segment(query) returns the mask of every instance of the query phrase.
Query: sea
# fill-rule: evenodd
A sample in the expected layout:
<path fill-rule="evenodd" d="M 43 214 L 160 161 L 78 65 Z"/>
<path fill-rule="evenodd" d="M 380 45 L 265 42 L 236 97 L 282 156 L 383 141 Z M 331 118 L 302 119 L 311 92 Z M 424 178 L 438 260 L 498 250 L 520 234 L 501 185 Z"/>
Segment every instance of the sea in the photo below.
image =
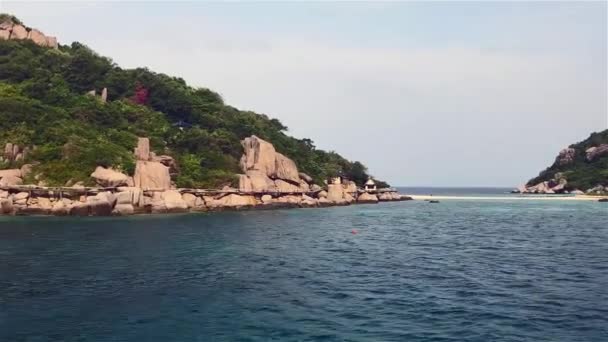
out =
<path fill-rule="evenodd" d="M 608 203 L 560 200 L 510 200 L 503 189 L 425 189 L 419 194 L 496 195 L 497 199 L 443 200 L 434 205 L 423 200 L 314 209 L 272 210 L 108 218 L 30 217 L 0 217 L 0 341 L 450 341 L 595 341 L 608 342 Z M 405 188 L 402 192 L 415 194 L 415 189 Z"/>

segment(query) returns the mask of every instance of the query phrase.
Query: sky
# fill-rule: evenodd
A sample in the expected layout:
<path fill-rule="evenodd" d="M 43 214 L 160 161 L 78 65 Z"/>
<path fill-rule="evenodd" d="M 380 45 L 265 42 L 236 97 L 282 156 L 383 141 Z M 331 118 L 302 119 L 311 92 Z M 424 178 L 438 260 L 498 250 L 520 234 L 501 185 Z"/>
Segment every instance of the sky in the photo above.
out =
<path fill-rule="evenodd" d="M 269 115 L 284 123 L 293 137 L 313 139 L 318 149 L 333 150 L 350 159 L 363 161 L 374 176 L 402 186 L 515 186 L 529 180 L 552 163 L 559 150 L 608 127 L 607 26 L 607 2 L 216 2 L 17 2 L 0 0 L 0 11 L 14 14 L 29 26 L 58 37 L 60 45 L 80 41 L 125 68 L 141 67 L 183 78 L 192 86 L 214 89 L 232 106 Z"/>

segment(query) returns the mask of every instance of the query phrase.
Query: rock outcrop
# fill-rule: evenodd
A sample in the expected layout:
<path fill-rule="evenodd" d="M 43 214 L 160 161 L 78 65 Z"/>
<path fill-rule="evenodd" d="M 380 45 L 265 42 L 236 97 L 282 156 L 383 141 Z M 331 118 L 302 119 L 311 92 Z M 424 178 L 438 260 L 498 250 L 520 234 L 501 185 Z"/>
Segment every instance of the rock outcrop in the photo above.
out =
<path fill-rule="evenodd" d="M 165 207 L 168 212 L 183 212 L 187 211 L 188 207 L 187 203 L 183 200 L 182 196 L 178 191 L 174 190 L 168 190 L 163 192 L 161 196 L 162 200 L 164 200 Z"/>
<path fill-rule="evenodd" d="M 556 159 L 555 163 L 560 166 L 568 165 L 574 162 L 576 154 L 576 150 L 573 148 L 566 148 L 561 150 L 556 158 Z"/>
<path fill-rule="evenodd" d="M 379 199 L 378 198 L 375 194 L 371 194 L 366 192 L 364 192 L 357 198 L 357 202 L 364 203 L 378 203 Z"/>
<path fill-rule="evenodd" d="M 245 172 L 252 170 L 260 171 L 264 173 L 269 177 L 273 177 L 276 176 L 276 152 L 273 145 L 261 139 L 254 135 L 244 139 L 241 143 L 244 149 L 244 153 L 240 161 L 241 168 Z"/>
<path fill-rule="evenodd" d="M 170 189 L 172 186 L 169 168 L 160 162 L 156 161 L 151 161 L 151 156 L 148 138 L 139 138 L 137 146 L 134 151 L 134 154 L 137 160 L 135 171 L 133 178 L 134 186 L 143 189 Z"/>
<path fill-rule="evenodd" d="M 21 169 L 6 169 L 4 170 L 0 170 L 0 186 L 8 186 L 19 185 L 23 184 L 23 176 L 24 176 Z"/>
<path fill-rule="evenodd" d="M 117 171 L 110 168 L 107 169 L 103 167 L 98 166 L 95 171 L 91 175 L 91 177 L 94 178 L 97 184 L 103 187 L 114 187 L 127 185 L 128 176 L 122 173 Z"/>
<path fill-rule="evenodd" d="M 0 158 L 0 162 L 4 161 L 5 162 L 11 162 L 18 161 L 26 159 L 29 152 L 29 148 L 10 143 L 5 144 L 4 152 Z"/>
<path fill-rule="evenodd" d="M 309 184 L 313 184 L 313 178 L 305 173 L 301 172 L 299 172 L 299 178 L 304 181 L 308 183 Z"/>
<path fill-rule="evenodd" d="M 239 190 L 243 192 L 306 192 L 310 191 L 310 183 L 313 181 L 311 177 L 298 171 L 297 166 L 294 161 L 277 152 L 272 144 L 254 135 L 244 139 L 241 143 L 244 149 L 244 153 L 240 161 L 240 165 L 244 174 L 239 175 Z"/>
<path fill-rule="evenodd" d="M 150 159 L 150 155 L 149 138 L 141 137 L 139 138 L 138 139 L 137 146 L 134 150 L 134 155 L 137 161 L 138 160 L 145 161 L 149 161 Z"/>
<path fill-rule="evenodd" d="M 169 168 L 158 162 L 142 161 L 140 160 L 136 162 L 135 174 L 133 178 L 134 186 L 145 190 L 150 189 L 171 189 L 171 181 L 169 172 Z"/>
<path fill-rule="evenodd" d="M 55 37 L 45 35 L 40 31 L 36 29 L 31 29 L 19 24 L 16 24 L 9 20 L 0 23 L 0 39 L 5 40 L 30 40 L 36 44 L 44 47 L 48 47 L 58 49 L 58 45 L 57 40 Z"/>
<path fill-rule="evenodd" d="M 298 170 L 296 164 L 290 159 L 279 153 L 276 153 L 275 158 L 275 162 L 276 168 L 275 166 L 276 173 L 274 176 L 274 178 L 292 182 L 296 184 L 300 184 L 300 179 Z"/>
<path fill-rule="evenodd" d="M 531 186 L 527 186 L 523 185 L 518 187 L 510 193 L 533 194 L 559 194 L 567 192 L 567 188 L 568 182 L 562 173 L 556 173 L 551 180 L 541 182 Z"/>
<path fill-rule="evenodd" d="M 591 162 L 603 156 L 608 155 L 608 144 L 600 144 L 600 145 L 592 147 L 586 150 L 586 159 L 587 161 Z"/>

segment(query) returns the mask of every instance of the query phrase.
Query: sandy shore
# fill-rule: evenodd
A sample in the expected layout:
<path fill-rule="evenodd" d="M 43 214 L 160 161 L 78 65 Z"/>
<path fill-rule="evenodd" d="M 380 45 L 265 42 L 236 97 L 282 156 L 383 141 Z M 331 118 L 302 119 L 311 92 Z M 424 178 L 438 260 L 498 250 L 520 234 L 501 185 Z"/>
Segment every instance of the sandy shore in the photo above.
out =
<path fill-rule="evenodd" d="M 607 198 L 600 196 L 588 196 L 584 195 L 568 196 L 516 196 L 518 195 L 510 196 L 448 196 L 437 195 L 433 196 L 427 195 L 408 195 L 415 200 L 540 200 L 563 201 L 596 201 L 602 198 Z"/>

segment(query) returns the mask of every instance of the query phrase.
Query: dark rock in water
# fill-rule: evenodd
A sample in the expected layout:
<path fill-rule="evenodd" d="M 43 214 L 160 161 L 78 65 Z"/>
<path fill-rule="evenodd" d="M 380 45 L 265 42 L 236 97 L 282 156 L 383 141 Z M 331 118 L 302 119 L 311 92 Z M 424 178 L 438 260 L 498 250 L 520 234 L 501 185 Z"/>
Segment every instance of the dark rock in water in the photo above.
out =
<path fill-rule="evenodd" d="M 429 203 L 441 203 L 437 200 L 430 200 Z"/>
<path fill-rule="evenodd" d="M 608 202 L 608 198 L 602 198 L 597 201 L 599 202 Z"/>

